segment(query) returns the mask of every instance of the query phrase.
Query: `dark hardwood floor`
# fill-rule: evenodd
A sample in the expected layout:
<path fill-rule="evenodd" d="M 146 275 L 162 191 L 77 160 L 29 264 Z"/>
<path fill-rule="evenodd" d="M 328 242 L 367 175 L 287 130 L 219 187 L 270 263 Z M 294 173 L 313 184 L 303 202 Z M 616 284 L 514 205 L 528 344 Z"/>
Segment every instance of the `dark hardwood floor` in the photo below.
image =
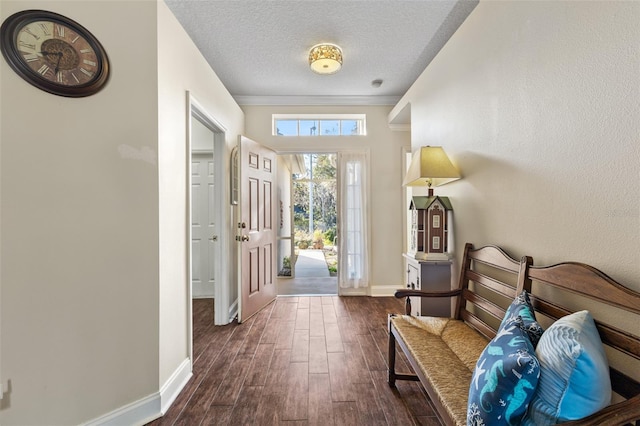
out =
<path fill-rule="evenodd" d="M 387 312 L 401 313 L 404 309 L 402 302 L 393 298 L 312 296 L 308 297 L 281 297 L 244 323 L 213 327 L 213 299 L 194 300 L 194 359 L 193 376 L 166 414 L 148 425 L 216 425 L 220 424 L 257 425 L 293 424 L 306 425 L 441 425 L 418 382 L 398 382 L 395 390 L 387 385 Z M 410 372 L 400 350 L 397 361 L 399 371 Z"/>

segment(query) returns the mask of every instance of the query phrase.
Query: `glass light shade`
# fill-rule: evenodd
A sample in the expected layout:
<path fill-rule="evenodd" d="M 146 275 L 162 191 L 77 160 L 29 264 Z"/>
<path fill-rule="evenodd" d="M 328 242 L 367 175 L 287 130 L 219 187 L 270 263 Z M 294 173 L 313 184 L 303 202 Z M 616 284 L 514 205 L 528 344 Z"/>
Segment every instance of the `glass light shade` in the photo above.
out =
<path fill-rule="evenodd" d="M 438 186 L 461 178 L 460 174 L 441 147 L 433 146 L 424 146 L 413 154 L 411 163 L 403 182 L 403 186 Z"/>
<path fill-rule="evenodd" d="M 309 63 L 311 70 L 319 74 L 333 74 L 340 70 L 342 65 L 343 60 L 342 51 L 340 47 L 336 45 L 327 43 L 319 44 L 312 47 L 309 53 Z"/>

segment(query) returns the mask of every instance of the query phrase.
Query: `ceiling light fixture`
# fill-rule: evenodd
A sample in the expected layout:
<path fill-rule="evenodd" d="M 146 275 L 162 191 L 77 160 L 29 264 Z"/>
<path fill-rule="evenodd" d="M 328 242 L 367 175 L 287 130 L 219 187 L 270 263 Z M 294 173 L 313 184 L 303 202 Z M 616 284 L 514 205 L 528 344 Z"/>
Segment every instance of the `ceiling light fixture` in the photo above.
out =
<path fill-rule="evenodd" d="M 314 46 L 310 49 L 309 56 L 309 64 L 312 71 L 319 74 L 333 74 L 340 70 L 342 65 L 343 59 L 342 51 L 340 47 L 334 44 L 326 43 L 322 43 Z"/>

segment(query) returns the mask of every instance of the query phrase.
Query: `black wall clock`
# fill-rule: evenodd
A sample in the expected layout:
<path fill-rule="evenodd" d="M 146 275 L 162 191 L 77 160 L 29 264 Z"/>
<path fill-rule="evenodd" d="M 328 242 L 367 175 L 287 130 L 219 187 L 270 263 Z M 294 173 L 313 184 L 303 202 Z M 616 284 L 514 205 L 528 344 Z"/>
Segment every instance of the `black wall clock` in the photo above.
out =
<path fill-rule="evenodd" d="M 86 29 L 75 21 L 56 13 L 40 10 L 25 10 L 12 15 L 5 20 L 0 28 L 0 46 L 4 57 L 13 70 L 29 83 L 47 92 L 66 97 L 82 97 L 91 95 L 99 91 L 107 82 L 109 75 L 109 63 L 105 50 L 97 39 Z"/>

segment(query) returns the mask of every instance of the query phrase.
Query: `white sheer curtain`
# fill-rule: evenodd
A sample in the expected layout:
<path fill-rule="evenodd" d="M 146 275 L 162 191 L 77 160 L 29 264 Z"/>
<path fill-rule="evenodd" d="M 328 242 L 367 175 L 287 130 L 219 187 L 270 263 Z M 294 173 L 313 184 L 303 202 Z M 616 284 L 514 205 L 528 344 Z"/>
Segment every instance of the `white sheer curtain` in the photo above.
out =
<path fill-rule="evenodd" d="M 367 156 L 365 152 L 339 153 L 339 172 L 340 196 L 339 205 L 340 215 L 338 235 L 338 269 L 339 287 L 344 288 L 354 288 L 365 287 L 369 286 L 368 221 L 368 195 Z"/>

